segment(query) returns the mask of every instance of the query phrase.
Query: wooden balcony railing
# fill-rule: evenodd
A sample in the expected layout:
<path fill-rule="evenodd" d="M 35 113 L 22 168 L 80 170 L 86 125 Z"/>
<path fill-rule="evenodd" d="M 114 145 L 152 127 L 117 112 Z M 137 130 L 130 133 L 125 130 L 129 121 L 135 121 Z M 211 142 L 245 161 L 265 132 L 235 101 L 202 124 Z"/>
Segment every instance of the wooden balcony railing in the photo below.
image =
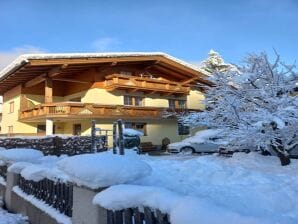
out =
<path fill-rule="evenodd" d="M 134 76 L 130 76 L 118 74 L 114 74 L 106 77 L 105 86 L 105 87 L 108 91 L 112 91 L 116 89 L 126 90 L 134 92 L 135 91 L 142 91 L 148 93 L 156 93 L 166 95 L 186 95 L 190 92 L 190 87 L 186 85 L 183 85 L 177 82 L 172 82 L 158 79 L 141 77 Z"/>
<path fill-rule="evenodd" d="M 116 117 L 125 119 L 126 118 L 142 118 L 157 119 L 162 118 L 164 112 L 171 110 L 167 108 L 153 107 L 137 107 L 133 106 L 113 105 L 105 105 L 85 103 L 59 102 L 61 103 L 42 104 L 26 109 L 20 110 L 19 117 L 20 121 L 33 121 L 37 120 L 41 118 L 86 118 L 111 118 Z"/>

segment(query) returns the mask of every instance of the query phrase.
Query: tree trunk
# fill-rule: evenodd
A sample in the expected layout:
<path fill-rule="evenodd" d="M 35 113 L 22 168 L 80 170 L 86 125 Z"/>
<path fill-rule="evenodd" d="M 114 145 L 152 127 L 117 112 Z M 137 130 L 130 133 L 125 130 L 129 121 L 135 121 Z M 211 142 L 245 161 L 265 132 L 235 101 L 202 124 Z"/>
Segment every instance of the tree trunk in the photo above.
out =
<path fill-rule="evenodd" d="M 282 167 L 283 166 L 289 165 L 291 161 L 290 162 L 290 158 L 288 154 L 285 150 L 281 140 L 280 139 L 276 139 L 276 142 L 280 143 L 279 144 L 278 146 L 272 145 L 271 144 L 272 149 L 276 152 L 278 157 L 279 157 Z M 284 151 L 285 151 L 285 153 L 280 153 Z"/>
<path fill-rule="evenodd" d="M 287 156 L 282 153 L 278 153 L 278 156 L 280 160 L 282 166 L 284 166 L 289 165 L 291 161 L 290 160 L 289 156 Z"/>

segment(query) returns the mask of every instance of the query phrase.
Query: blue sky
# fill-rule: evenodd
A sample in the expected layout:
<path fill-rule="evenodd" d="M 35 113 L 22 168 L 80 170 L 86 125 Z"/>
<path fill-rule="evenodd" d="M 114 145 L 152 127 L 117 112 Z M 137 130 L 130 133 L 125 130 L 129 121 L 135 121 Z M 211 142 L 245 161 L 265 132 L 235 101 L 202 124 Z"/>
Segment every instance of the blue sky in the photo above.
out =
<path fill-rule="evenodd" d="M 285 61 L 291 63 L 298 58 L 298 0 L 210 0 L 206 1 L 198 0 L 146 1 L 140 0 L 136 1 L 126 0 L 121 1 L 79 0 L 0 0 L 0 65 L 6 63 L 20 53 L 45 52 L 96 52 L 119 51 L 162 51 L 190 62 L 197 62 L 207 57 L 208 51 L 212 48 L 219 52 L 228 62 L 239 63 L 247 53 L 265 51 L 272 53 L 274 48 L 280 53 Z"/>

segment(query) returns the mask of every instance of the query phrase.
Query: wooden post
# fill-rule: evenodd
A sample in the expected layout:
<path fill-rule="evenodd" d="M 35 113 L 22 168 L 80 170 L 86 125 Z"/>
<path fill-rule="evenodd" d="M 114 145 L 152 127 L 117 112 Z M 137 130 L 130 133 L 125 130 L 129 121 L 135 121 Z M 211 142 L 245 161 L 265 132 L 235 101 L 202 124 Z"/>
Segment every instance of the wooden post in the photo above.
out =
<path fill-rule="evenodd" d="M 91 152 L 95 153 L 96 151 L 96 138 L 95 140 L 96 136 L 96 121 L 94 120 L 92 120 L 91 125 Z"/>
<path fill-rule="evenodd" d="M 51 78 L 46 78 L 45 81 L 45 103 L 52 103 L 53 101 L 53 83 Z"/>
<path fill-rule="evenodd" d="M 119 143 L 119 153 L 120 155 L 124 155 L 125 151 L 124 153 L 124 144 L 123 129 L 123 123 L 121 119 L 120 119 L 116 122 L 118 123 L 118 127 Z"/>
<path fill-rule="evenodd" d="M 113 125 L 113 154 L 117 154 L 117 122 L 114 122 Z"/>

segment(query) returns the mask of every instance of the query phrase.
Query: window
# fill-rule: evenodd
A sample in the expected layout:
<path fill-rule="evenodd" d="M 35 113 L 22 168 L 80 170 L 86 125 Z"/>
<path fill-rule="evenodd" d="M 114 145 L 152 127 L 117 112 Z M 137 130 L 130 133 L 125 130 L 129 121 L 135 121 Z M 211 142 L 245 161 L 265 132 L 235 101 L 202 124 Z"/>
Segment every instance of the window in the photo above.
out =
<path fill-rule="evenodd" d="M 46 131 L 46 125 L 37 125 L 37 133 L 45 133 Z"/>
<path fill-rule="evenodd" d="M 143 106 L 143 98 L 141 97 L 134 97 L 135 99 L 135 106 Z"/>
<path fill-rule="evenodd" d="M 73 127 L 73 135 L 78 136 L 82 135 L 81 134 L 81 124 L 74 124 Z"/>
<path fill-rule="evenodd" d="M 147 125 L 146 123 L 136 122 L 125 122 L 125 128 L 129 128 L 137 130 L 143 133 L 145 137 L 146 135 L 147 137 Z"/>
<path fill-rule="evenodd" d="M 68 101 L 72 102 L 81 102 L 81 97 L 76 97 L 78 98 L 73 98 Z"/>
<path fill-rule="evenodd" d="M 133 105 L 132 98 L 131 96 L 124 96 L 124 105 Z"/>
<path fill-rule="evenodd" d="M 125 95 L 124 98 L 124 105 L 137 106 L 143 106 L 143 97 L 137 96 L 131 96 Z"/>
<path fill-rule="evenodd" d="M 179 122 L 178 125 L 178 135 L 189 135 L 190 133 L 190 127 L 188 126 L 186 126 Z"/>
<path fill-rule="evenodd" d="M 13 101 L 9 103 L 9 113 L 13 113 L 14 111 L 14 101 Z"/>
<path fill-rule="evenodd" d="M 186 109 L 186 100 L 178 100 L 174 99 L 170 99 L 168 100 L 169 104 L 169 108 L 172 109 Z"/>
<path fill-rule="evenodd" d="M 183 109 L 187 108 L 186 107 L 186 100 L 178 100 L 178 108 Z"/>
<path fill-rule="evenodd" d="M 132 75 L 132 72 L 126 71 L 120 71 L 120 73 L 121 75 L 130 76 Z"/>
<path fill-rule="evenodd" d="M 175 109 L 175 100 L 171 99 L 168 100 L 169 104 L 169 108 L 171 109 Z"/>
<path fill-rule="evenodd" d="M 11 134 L 13 133 L 13 126 L 8 126 L 8 133 Z"/>

